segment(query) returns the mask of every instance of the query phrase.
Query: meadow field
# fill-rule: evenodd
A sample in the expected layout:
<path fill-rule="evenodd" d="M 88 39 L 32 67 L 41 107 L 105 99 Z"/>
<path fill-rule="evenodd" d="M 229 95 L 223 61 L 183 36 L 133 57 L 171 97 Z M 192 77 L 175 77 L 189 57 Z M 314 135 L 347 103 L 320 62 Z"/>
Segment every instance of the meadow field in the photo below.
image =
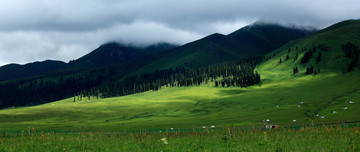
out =
<path fill-rule="evenodd" d="M 273 129 L 256 128 L 253 126 L 246 128 L 225 127 L 221 128 L 211 128 L 192 130 L 144 130 L 121 132 L 49 132 L 37 131 L 33 128 L 20 132 L 14 133 L 3 133 L 0 142 L 0 151 L 12 152 L 23 151 L 145 151 L 152 151 L 163 152 L 172 151 L 187 152 L 196 151 L 208 152 L 231 151 L 255 151 L 274 152 L 290 151 L 294 152 L 311 151 L 317 152 L 332 151 L 337 151 L 352 152 L 360 150 L 360 124 L 336 124 L 334 125 L 322 125 L 316 126 L 310 125 L 299 128 L 293 127 L 284 127 Z"/>
<path fill-rule="evenodd" d="M 311 75 L 298 77 L 284 78 L 279 81 L 265 77 L 261 84 L 245 88 L 228 87 L 214 87 L 209 84 L 203 84 L 199 86 L 172 88 L 164 88 L 159 91 L 153 91 L 120 97 L 101 99 L 92 98 L 74 102 L 72 98 L 32 107 L 19 107 L 0 110 L 0 131 L 20 131 L 29 126 L 39 130 L 60 131 L 120 131 L 124 130 L 180 128 L 190 129 L 213 125 L 217 126 L 230 125 L 238 126 L 256 123 L 261 123 L 265 120 L 269 119 L 271 123 L 283 126 L 317 124 L 350 121 L 358 121 L 360 114 L 359 108 L 360 92 L 358 85 L 360 81 L 360 73 L 358 71 L 344 74 L 319 74 L 315 76 Z"/>

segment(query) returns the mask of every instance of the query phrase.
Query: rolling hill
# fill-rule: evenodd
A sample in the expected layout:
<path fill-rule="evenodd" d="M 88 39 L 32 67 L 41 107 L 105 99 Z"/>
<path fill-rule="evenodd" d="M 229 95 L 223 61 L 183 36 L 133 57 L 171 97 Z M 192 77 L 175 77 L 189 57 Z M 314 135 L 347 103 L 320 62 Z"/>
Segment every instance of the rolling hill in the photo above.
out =
<path fill-rule="evenodd" d="M 261 83 L 246 88 L 232 87 L 214 87 L 214 82 L 204 83 L 198 86 L 180 87 L 163 87 L 158 91 L 151 91 L 120 97 L 102 99 L 92 98 L 74 102 L 72 98 L 62 100 L 37 106 L 2 109 L 0 113 L 0 129 L 5 130 L 21 130 L 31 126 L 41 130 L 68 130 L 77 131 L 80 127 L 84 130 L 104 130 L 111 131 L 159 128 L 199 128 L 204 125 L 227 126 L 232 125 L 236 126 L 243 125 L 262 125 L 264 120 L 269 119 L 271 123 L 278 124 L 283 126 L 302 125 L 359 121 L 360 115 L 360 69 L 358 59 L 360 39 L 360 20 L 350 20 L 339 23 L 300 39 L 292 41 L 265 55 L 265 60 L 258 64 L 255 70 L 261 75 Z M 293 71 L 297 66 L 298 72 Z M 225 37 L 217 35 L 221 39 Z"/>

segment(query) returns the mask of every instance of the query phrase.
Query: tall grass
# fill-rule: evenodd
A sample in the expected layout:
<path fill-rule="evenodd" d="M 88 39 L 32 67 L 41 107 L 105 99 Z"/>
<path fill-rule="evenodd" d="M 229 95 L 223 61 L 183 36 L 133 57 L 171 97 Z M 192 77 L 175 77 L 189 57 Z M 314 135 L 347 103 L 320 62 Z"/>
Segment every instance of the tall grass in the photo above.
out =
<path fill-rule="evenodd" d="M 42 131 L 41 134 L 19 134 L 13 133 L 7 136 L 3 133 L 0 142 L 0 151 L 94 151 L 185 151 L 204 151 L 208 152 L 213 151 L 360 151 L 360 144 L 359 127 L 347 128 L 349 127 L 338 125 L 315 127 L 311 126 L 298 129 L 292 128 L 262 129 L 264 128 L 232 128 L 192 130 L 188 131 L 171 130 L 165 131 L 150 131 L 146 130 L 127 132 L 80 132 L 58 133 Z"/>

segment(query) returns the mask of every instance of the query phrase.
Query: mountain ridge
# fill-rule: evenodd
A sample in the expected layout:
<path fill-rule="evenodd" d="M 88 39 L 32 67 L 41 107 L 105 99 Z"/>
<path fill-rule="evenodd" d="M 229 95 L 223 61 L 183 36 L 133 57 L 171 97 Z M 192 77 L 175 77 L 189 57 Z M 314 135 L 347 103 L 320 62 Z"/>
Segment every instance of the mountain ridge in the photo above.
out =
<path fill-rule="evenodd" d="M 9 80 L 21 78 L 31 76 L 31 75 L 43 73 L 51 71 L 64 69 L 68 66 L 65 62 L 61 61 L 51 60 L 47 60 L 43 61 L 36 61 L 31 63 L 23 64 L 24 65 L 16 64 L 14 63 L 5 65 L 0 67 L 0 81 L 4 81 Z"/>
<path fill-rule="evenodd" d="M 246 58 L 260 57 L 266 53 L 272 51 L 270 47 L 279 47 L 289 41 L 306 36 L 307 32 L 300 29 L 289 29 L 285 27 L 282 28 L 272 25 L 256 26 L 257 30 L 244 31 L 248 34 L 242 37 L 241 34 L 224 35 L 216 33 L 178 47 L 169 47 L 166 45 L 160 45 L 161 50 L 154 53 L 146 53 L 146 48 L 135 48 L 115 43 L 108 43 L 100 46 L 92 52 L 70 63 L 68 68 L 49 72 L 40 76 L 34 76 L 18 81 L 14 79 L 10 85 L 2 84 L 0 87 L 9 87 L 3 91 L 6 100 L 3 99 L 2 107 L 11 106 L 18 106 L 39 104 L 70 97 L 77 94 L 92 93 L 101 94 L 105 97 L 111 97 L 121 95 L 125 95 L 135 92 L 133 81 L 140 80 L 136 77 L 146 74 L 152 74 L 157 71 L 162 70 L 170 70 L 175 69 L 189 70 L 221 63 L 240 60 Z M 252 36 L 253 44 L 258 44 L 262 46 L 250 45 L 242 40 L 248 38 L 248 35 Z M 11 90 L 19 92 L 16 99 L 10 95 Z M 155 82 L 141 82 L 149 84 L 146 88 L 149 89 L 149 85 L 154 85 Z M 275 27 L 273 35 L 266 33 Z M 268 42 L 264 43 L 270 39 L 278 39 L 282 40 Z M 20 90 L 15 86 L 24 86 Z M 243 31 L 247 28 L 242 28 L 237 31 Z M 128 57 L 123 59 L 124 55 Z M 30 89 L 36 86 L 36 89 Z M 233 38 L 234 35 L 238 37 Z M 9 103 L 11 99 L 12 103 Z"/>

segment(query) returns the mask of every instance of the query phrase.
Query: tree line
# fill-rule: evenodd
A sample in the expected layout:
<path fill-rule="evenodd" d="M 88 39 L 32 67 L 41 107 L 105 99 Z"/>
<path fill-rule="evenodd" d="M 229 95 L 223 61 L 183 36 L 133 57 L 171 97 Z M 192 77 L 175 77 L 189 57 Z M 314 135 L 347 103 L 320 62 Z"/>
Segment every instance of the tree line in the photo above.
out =
<path fill-rule="evenodd" d="M 228 87 L 232 86 L 237 87 L 244 87 L 252 85 L 260 82 L 260 75 L 254 71 L 256 64 L 260 62 L 262 58 L 252 58 L 250 59 L 244 59 L 240 61 L 233 62 L 229 62 L 207 66 L 201 66 L 197 68 L 188 70 L 183 67 L 178 67 L 171 69 L 157 70 L 151 73 L 143 74 L 135 76 L 131 76 L 126 78 L 121 81 L 107 85 L 101 86 L 96 88 L 101 91 L 101 97 L 104 98 L 116 96 L 120 96 L 143 92 L 151 90 L 155 91 L 161 89 L 161 87 L 172 87 L 195 86 L 200 84 L 205 83 L 213 82 L 215 87 L 223 86 L 224 87 Z"/>
<path fill-rule="evenodd" d="M 350 59 L 350 63 L 348 65 L 348 72 L 352 71 L 357 64 L 357 63 L 359 59 L 360 50 L 358 46 L 358 45 L 353 44 L 353 43 L 348 42 L 345 44 L 341 45 L 342 50 L 344 51 L 345 57 L 349 58 Z"/>
<path fill-rule="evenodd" d="M 156 70 L 152 73 L 148 73 L 132 76 L 126 76 L 122 75 L 122 70 L 115 66 L 111 66 L 90 70 L 81 74 L 48 79 L 28 79 L 8 82 L 0 84 L 0 108 L 5 108 L 15 106 L 28 106 L 41 104 L 54 101 L 72 97 L 74 102 L 85 99 L 94 98 L 106 98 L 110 97 L 121 96 L 153 90 L 158 90 L 162 87 L 176 87 L 200 85 L 202 83 L 214 82 L 214 86 L 221 87 L 219 86 L 227 87 L 231 86 L 238 87 L 246 87 L 260 82 L 260 75 L 254 71 L 255 65 L 260 62 L 262 58 L 244 59 L 243 60 L 223 63 L 205 66 L 199 66 L 191 68 L 186 68 L 182 66 L 170 69 Z"/>

